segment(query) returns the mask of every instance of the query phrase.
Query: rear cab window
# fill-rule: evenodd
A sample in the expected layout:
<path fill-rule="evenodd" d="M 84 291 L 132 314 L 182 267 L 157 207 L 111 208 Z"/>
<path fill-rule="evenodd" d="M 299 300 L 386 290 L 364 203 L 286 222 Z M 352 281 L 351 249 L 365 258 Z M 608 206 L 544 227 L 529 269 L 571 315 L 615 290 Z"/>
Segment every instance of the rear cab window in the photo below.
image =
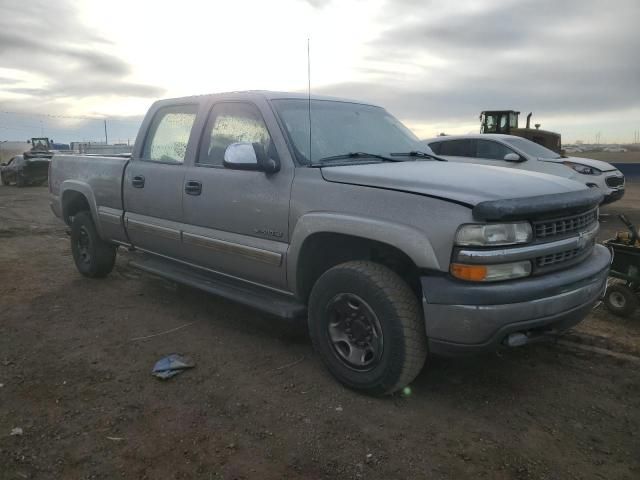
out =
<path fill-rule="evenodd" d="M 187 147 L 198 109 L 196 104 L 161 107 L 156 113 L 149 128 L 142 155 L 143 160 L 165 163 L 184 163 Z"/>

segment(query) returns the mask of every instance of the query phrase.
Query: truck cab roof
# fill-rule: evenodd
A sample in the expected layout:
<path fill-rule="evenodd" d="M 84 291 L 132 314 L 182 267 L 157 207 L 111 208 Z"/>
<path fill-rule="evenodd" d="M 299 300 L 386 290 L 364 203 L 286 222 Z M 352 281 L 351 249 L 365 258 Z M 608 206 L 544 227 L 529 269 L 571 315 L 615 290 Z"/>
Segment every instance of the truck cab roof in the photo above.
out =
<path fill-rule="evenodd" d="M 288 92 L 261 90 L 246 90 L 244 91 L 235 91 L 197 95 L 184 97 L 179 97 L 159 100 L 153 104 L 159 106 L 187 102 L 197 101 L 197 102 L 213 100 L 255 100 L 259 99 L 268 100 L 293 99 L 308 100 L 310 96 L 305 92 Z M 310 99 L 318 101 L 333 101 L 374 106 L 378 106 L 371 103 L 352 99 L 331 96 L 311 94 Z"/>

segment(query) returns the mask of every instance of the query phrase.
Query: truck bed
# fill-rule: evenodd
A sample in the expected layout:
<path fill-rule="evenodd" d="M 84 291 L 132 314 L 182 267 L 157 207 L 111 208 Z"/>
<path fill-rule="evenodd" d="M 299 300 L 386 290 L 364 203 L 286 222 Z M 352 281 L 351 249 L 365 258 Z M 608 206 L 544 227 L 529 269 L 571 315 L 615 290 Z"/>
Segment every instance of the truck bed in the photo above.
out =
<path fill-rule="evenodd" d="M 55 155 L 52 160 L 51 170 L 50 187 L 51 194 L 55 197 L 60 197 L 63 191 L 71 184 L 82 187 L 94 197 L 95 207 L 102 207 L 123 211 L 122 193 L 121 189 L 124 170 L 129 160 L 129 157 L 117 156 L 61 155 Z"/>

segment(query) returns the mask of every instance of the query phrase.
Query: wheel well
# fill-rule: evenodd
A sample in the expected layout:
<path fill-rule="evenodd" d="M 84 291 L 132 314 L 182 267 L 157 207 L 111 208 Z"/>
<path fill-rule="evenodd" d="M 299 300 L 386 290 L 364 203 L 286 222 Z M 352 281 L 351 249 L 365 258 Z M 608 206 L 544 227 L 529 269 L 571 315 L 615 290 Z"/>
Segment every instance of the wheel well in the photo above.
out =
<path fill-rule="evenodd" d="M 342 234 L 324 232 L 313 234 L 307 238 L 302 246 L 298 259 L 296 282 L 297 291 L 300 298 L 306 302 L 317 279 L 326 271 L 336 265 L 353 260 L 370 260 L 386 266 L 401 276 L 416 293 L 420 292 L 419 269 L 409 256 L 394 246 L 381 242 L 360 237 Z"/>
<path fill-rule="evenodd" d="M 63 215 L 64 222 L 70 226 L 74 215 L 82 211 L 90 211 L 90 206 L 88 201 L 84 194 L 76 191 L 68 190 L 63 193 L 62 201 Z"/>

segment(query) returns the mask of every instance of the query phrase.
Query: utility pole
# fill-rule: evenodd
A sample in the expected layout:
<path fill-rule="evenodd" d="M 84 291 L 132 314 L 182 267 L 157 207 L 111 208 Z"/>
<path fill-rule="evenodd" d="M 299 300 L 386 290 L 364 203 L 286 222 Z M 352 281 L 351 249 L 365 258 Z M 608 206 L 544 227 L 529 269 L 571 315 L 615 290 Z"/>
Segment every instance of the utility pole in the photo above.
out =
<path fill-rule="evenodd" d="M 105 141 L 105 145 L 108 145 L 107 125 L 106 119 L 104 119 L 104 123 Z"/>

